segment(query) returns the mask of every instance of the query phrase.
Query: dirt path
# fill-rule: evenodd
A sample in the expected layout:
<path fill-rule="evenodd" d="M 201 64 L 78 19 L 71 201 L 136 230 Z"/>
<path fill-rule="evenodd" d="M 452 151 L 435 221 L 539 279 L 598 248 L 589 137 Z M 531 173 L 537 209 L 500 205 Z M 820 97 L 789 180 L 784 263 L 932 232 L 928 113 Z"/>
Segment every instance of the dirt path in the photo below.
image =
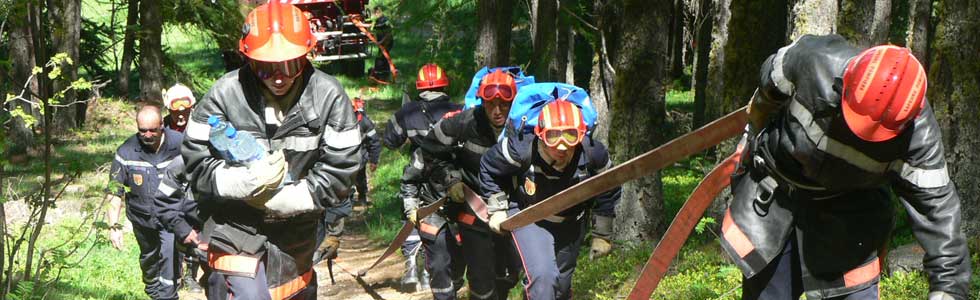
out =
<path fill-rule="evenodd" d="M 342 237 L 341 247 L 338 259 L 334 263 L 334 277 L 337 284 L 331 284 L 326 261 L 316 266 L 319 288 L 318 293 L 321 299 L 428 299 L 432 297 L 428 292 L 406 293 L 397 290 L 404 266 L 404 258 L 398 254 L 394 254 L 361 278 L 356 278 L 352 275 L 374 262 L 384 251 L 387 245 L 370 240 L 365 234 L 351 232 L 363 232 L 360 227 L 364 227 L 363 218 L 359 215 L 348 218 L 348 233 Z"/>
<path fill-rule="evenodd" d="M 397 290 L 404 266 L 404 258 L 398 253 L 392 255 L 362 278 L 356 278 L 351 274 L 356 274 L 360 270 L 367 267 L 383 253 L 388 244 L 371 241 L 363 232 L 364 222 L 361 213 L 363 207 L 355 207 L 355 215 L 348 218 L 346 234 L 342 238 L 339 258 L 335 260 L 333 269 L 335 284 L 331 283 L 326 261 L 316 266 L 318 285 L 318 299 L 340 299 L 363 300 L 386 299 L 408 300 L 417 299 L 431 299 L 431 295 L 428 291 L 413 293 L 405 293 Z M 180 293 L 180 299 L 204 300 L 205 296 L 200 293 L 189 293 L 182 289 Z M 465 291 L 460 291 L 459 295 L 466 295 Z"/>

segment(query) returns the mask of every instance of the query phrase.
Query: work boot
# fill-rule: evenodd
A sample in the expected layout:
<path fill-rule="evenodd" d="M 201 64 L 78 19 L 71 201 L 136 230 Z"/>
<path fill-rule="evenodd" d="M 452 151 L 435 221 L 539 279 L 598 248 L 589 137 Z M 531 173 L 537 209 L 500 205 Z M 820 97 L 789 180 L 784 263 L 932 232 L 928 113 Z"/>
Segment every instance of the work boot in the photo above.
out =
<path fill-rule="evenodd" d="M 198 268 L 198 264 L 188 262 L 186 265 L 187 269 L 182 278 L 183 284 L 187 291 L 193 293 L 203 293 L 204 291 L 198 282 L 195 275 Z"/>
<path fill-rule="evenodd" d="M 411 256 L 406 259 L 405 263 L 405 267 L 404 274 L 401 280 L 401 286 L 404 291 L 409 292 L 414 292 L 418 290 L 419 280 L 417 273 L 417 267 L 416 260 L 415 256 Z"/>
<path fill-rule="evenodd" d="M 430 290 L 430 279 L 429 274 L 425 268 L 419 268 L 420 277 L 418 290 L 421 291 L 426 291 Z"/>

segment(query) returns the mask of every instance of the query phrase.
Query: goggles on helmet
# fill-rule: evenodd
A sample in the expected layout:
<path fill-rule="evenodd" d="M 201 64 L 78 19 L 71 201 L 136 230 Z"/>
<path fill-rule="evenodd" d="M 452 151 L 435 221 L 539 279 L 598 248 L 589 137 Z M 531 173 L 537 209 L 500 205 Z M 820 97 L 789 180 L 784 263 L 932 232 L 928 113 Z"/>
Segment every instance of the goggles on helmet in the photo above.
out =
<path fill-rule="evenodd" d="M 581 142 L 581 135 L 577 128 L 553 128 L 551 129 L 546 129 L 539 134 L 539 138 L 549 147 L 556 147 L 563 143 L 569 147 L 573 147 L 577 145 Z"/>
<path fill-rule="evenodd" d="M 186 109 L 191 107 L 191 101 L 189 97 L 183 97 L 171 100 L 169 109 L 172 110 L 179 110 L 182 108 Z"/>
<path fill-rule="evenodd" d="M 278 74 L 287 78 L 294 78 L 300 75 L 303 71 L 306 64 L 306 56 L 302 56 L 298 58 L 280 62 L 268 62 L 252 60 L 249 61 L 251 67 L 259 79 L 264 80 L 269 80 Z"/>
<path fill-rule="evenodd" d="M 496 98 L 500 98 L 507 101 L 511 101 L 514 99 L 515 95 L 513 88 L 509 85 L 503 84 L 491 84 L 482 86 L 480 90 L 480 97 L 485 100 L 488 100 Z"/>

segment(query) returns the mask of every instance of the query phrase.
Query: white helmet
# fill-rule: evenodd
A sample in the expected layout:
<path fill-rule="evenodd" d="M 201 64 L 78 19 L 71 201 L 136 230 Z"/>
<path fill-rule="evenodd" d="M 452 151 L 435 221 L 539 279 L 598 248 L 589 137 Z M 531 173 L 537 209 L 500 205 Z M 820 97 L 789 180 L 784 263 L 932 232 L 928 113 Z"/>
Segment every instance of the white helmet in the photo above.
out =
<path fill-rule="evenodd" d="M 190 107 L 197 103 L 192 91 L 186 86 L 178 83 L 168 89 L 164 91 L 164 104 L 167 109 L 171 109 L 171 105 L 174 100 L 185 99 L 190 100 Z"/>

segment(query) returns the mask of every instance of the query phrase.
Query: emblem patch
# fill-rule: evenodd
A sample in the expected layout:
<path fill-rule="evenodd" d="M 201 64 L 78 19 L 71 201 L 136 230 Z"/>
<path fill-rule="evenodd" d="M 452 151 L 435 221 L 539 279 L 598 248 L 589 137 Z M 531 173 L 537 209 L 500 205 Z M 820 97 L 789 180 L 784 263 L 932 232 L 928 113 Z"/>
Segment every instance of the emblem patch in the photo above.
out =
<path fill-rule="evenodd" d="M 532 196 L 535 194 L 536 190 L 536 185 L 530 178 L 526 178 L 524 185 L 524 188 L 527 195 Z"/>
<path fill-rule="evenodd" d="M 138 186 L 141 186 L 143 182 L 143 179 L 142 174 L 133 174 L 133 179 L 134 183 Z"/>

